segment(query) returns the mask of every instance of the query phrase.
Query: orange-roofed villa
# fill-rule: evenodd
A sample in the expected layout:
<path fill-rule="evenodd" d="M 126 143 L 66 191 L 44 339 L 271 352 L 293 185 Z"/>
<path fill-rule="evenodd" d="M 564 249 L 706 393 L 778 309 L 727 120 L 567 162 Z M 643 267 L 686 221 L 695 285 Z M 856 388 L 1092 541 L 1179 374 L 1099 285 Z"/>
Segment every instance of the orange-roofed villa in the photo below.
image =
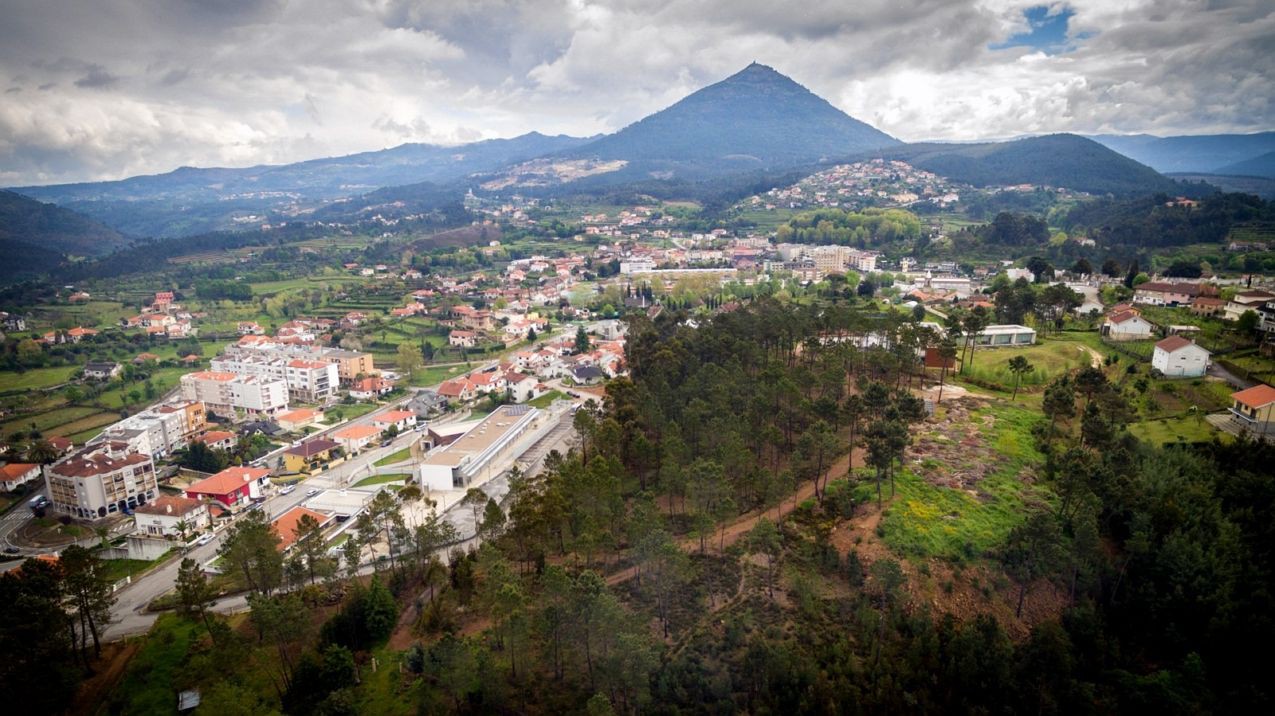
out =
<path fill-rule="evenodd" d="M 1233 404 L 1230 410 L 1231 418 L 1243 431 L 1255 436 L 1271 437 L 1275 435 L 1275 388 L 1264 384 L 1260 384 L 1232 394 Z"/>

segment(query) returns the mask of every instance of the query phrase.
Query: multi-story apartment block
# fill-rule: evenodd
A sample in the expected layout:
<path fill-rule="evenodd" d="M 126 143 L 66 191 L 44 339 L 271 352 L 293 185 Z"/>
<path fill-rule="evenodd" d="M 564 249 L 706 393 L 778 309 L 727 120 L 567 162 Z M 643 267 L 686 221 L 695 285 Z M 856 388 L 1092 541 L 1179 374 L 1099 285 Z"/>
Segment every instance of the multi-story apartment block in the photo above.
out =
<path fill-rule="evenodd" d="M 153 462 L 149 456 L 133 450 L 126 442 L 108 441 L 99 444 L 86 446 L 48 467 L 44 473 L 49 495 L 54 510 L 81 519 L 96 520 L 131 509 L 155 499 L 158 489 Z"/>
<path fill-rule="evenodd" d="M 207 427 L 204 403 L 196 401 L 179 401 L 150 408 L 111 425 L 88 443 L 95 444 L 111 441 L 128 443 L 134 451 L 149 455 L 155 459 L 160 459 L 186 446 L 191 439 Z"/>
<path fill-rule="evenodd" d="M 278 360 L 287 363 L 296 360 L 333 365 L 336 369 L 336 380 L 329 379 L 334 391 L 338 383 L 345 386 L 361 378 L 379 375 L 373 364 L 372 354 L 335 348 L 281 343 L 268 340 L 251 340 L 229 346 L 224 355 L 215 361 L 214 366 L 220 361 L 242 360 L 248 358 L 263 360 Z"/>
<path fill-rule="evenodd" d="M 865 251 L 845 246 L 835 245 L 816 246 L 799 244 L 780 244 L 777 248 L 784 261 L 793 261 L 805 258 L 813 261 L 815 268 L 821 276 L 831 273 L 842 273 L 848 270 L 863 272 L 876 272 L 877 252 Z"/>
<path fill-rule="evenodd" d="M 232 418 L 240 414 L 251 417 L 272 416 L 288 409 L 288 386 L 284 380 L 242 375 L 223 371 L 202 371 L 181 376 L 181 389 L 183 398 L 203 402 L 209 412 L 225 417 Z"/>
<path fill-rule="evenodd" d="M 321 402 L 335 395 L 339 382 L 339 370 L 336 364 L 318 360 L 279 357 L 243 351 L 235 351 L 211 360 L 211 368 L 215 371 L 222 371 L 240 375 L 285 381 L 291 399 L 300 402 Z"/>

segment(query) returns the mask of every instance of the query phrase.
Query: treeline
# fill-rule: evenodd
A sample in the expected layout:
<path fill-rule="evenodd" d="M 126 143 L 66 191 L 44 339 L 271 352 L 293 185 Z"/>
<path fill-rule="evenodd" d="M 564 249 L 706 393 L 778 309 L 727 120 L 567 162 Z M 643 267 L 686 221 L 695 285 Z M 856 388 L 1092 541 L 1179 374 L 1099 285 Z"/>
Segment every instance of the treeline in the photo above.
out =
<path fill-rule="evenodd" d="M 1071 234 L 1086 232 L 1102 245 L 1116 247 L 1165 247 L 1201 243 L 1216 243 L 1224 241 L 1235 226 L 1245 224 L 1275 225 L 1275 205 L 1255 196 L 1235 193 L 1216 193 L 1199 200 L 1198 206 L 1177 205 L 1172 197 L 1160 194 L 1133 199 L 1103 199 L 1079 204 L 1064 216 L 1063 226 Z"/>
<path fill-rule="evenodd" d="M 197 279 L 194 284 L 196 296 L 205 300 L 219 300 L 223 299 L 245 301 L 251 300 L 253 296 L 250 284 L 231 280 L 205 279 Z"/>
<path fill-rule="evenodd" d="M 920 220 L 913 214 L 905 210 L 869 208 L 859 212 L 836 209 L 823 209 L 799 214 L 777 228 L 776 241 L 780 243 L 835 244 L 862 248 L 915 240 L 921 236 L 923 228 Z"/>
<path fill-rule="evenodd" d="M 110 620 L 110 611 L 116 600 L 104 567 L 95 553 L 76 544 L 61 551 L 58 560 L 27 559 L 20 567 L 0 574 L 0 597 L 6 606 L 0 613 L 0 684 L 5 690 L 8 709 L 15 713 L 59 713 L 69 706 L 79 682 L 92 673 L 92 660 L 100 656 L 104 632 Z"/>

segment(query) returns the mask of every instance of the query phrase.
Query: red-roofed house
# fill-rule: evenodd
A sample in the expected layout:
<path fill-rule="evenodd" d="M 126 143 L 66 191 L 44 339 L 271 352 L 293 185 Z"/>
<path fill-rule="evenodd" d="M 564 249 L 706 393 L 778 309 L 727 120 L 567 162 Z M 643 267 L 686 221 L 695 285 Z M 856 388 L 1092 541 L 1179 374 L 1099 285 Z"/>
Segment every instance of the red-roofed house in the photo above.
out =
<path fill-rule="evenodd" d="M 473 386 L 466 377 L 460 377 L 445 381 L 440 385 L 437 392 L 441 396 L 450 400 L 461 402 L 466 402 L 470 400 L 474 397 L 475 393 Z"/>
<path fill-rule="evenodd" d="M 449 345 L 456 347 L 464 347 L 468 348 L 477 346 L 478 336 L 477 332 L 466 330 L 454 330 L 449 333 Z"/>
<path fill-rule="evenodd" d="M 279 426 L 285 430 L 292 431 L 298 431 L 323 419 L 324 413 L 320 410 L 304 408 L 298 408 L 279 415 L 275 419 Z"/>
<path fill-rule="evenodd" d="M 74 444 L 70 439 L 59 436 L 48 438 L 48 442 L 62 455 L 65 455 L 71 452 L 74 448 Z"/>
<path fill-rule="evenodd" d="M 1191 303 L 1190 308 L 1191 314 L 1202 316 L 1217 316 L 1222 314 L 1225 310 L 1226 302 L 1220 298 L 1204 296 L 1197 296 Z"/>
<path fill-rule="evenodd" d="M 177 496 L 162 495 L 153 502 L 137 507 L 134 512 L 135 530 L 149 535 L 168 537 L 182 537 L 183 533 L 188 534 L 201 531 L 212 523 L 207 503 L 195 499 Z"/>
<path fill-rule="evenodd" d="M 235 446 L 236 437 L 234 433 L 226 431 L 210 431 L 193 439 L 204 444 L 208 447 L 213 449 L 230 450 Z"/>
<path fill-rule="evenodd" d="M 393 391 L 393 384 L 385 379 L 378 377 L 370 377 L 359 380 L 352 383 L 349 389 L 350 396 L 356 399 L 363 400 L 370 400 Z"/>
<path fill-rule="evenodd" d="M 489 394 L 496 393 L 503 393 L 506 388 L 506 383 L 504 377 L 501 373 L 494 371 L 480 372 L 470 374 L 469 379 L 475 390 L 478 392 Z"/>
<path fill-rule="evenodd" d="M 1172 335 L 1156 343 L 1154 349 L 1152 359 L 1152 368 L 1169 377 L 1199 377 L 1204 375 L 1209 365 L 1211 353 L 1193 342 L 1179 335 Z"/>
<path fill-rule="evenodd" d="M 279 516 L 272 523 L 281 539 L 277 547 L 279 551 L 284 552 L 291 548 L 297 541 L 296 529 L 302 518 L 308 516 L 314 519 L 321 527 L 325 527 L 333 520 L 333 516 L 303 507 L 297 506 Z"/>
<path fill-rule="evenodd" d="M 410 411 L 397 410 L 386 412 L 374 418 L 372 425 L 386 431 L 392 426 L 397 428 L 400 432 L 413 428 L 417 422 L 417 417 L 415 413 Z"/>
<path fill-rule="evenodd" d="M 503 378 L 505 389 L 509 391 L 515 402 L 524 402 L 537 397 L 537 388 L 539 381 L 533 377 L 513 370 L 509 370 L 504 373 Z"/>
<path fill-rule="evenodd" d="M 270 474 L 269 470 L 249 467 L 231 467 L 186 487 L 185 496 L 192 499 L 205 498 L 215 500 L 228 507 L 234 507 L 260 495 L 262 487 Z"/>
<path fill-rule="evenodd" d="M 1101 329 L 1102 335 L 1113 340 L 1135 340 L 1152 338 L 1154 326 L 1135 311 L 1124 311 L 1109 315 L 1103 324 Z"/>
<path fill-rule="evenodd" d="M 1232 394 L 1233 404 L 1231 410 L 1232 420 L 1238 423 L 1247 432 L 1258 435 L 1275 435 L 1275 388 L 1263 383 L 1253 387 Z"/>
<path fill-rule="evenodd" d="M 0 466 L 0 490 L 11 492 L 20 486 L 34 481 L 40 478 L 41 473 L 39 464 L 18 463 L 11 463 Z"/>
<path fill-rule="evenodd" d="M 347 453 L 354 454 L 370 443 L 374 442 L 381 433 L 380 429 L 370 425 L 354 425 L 335 432 L 332 437 L 339 442 Z"/>

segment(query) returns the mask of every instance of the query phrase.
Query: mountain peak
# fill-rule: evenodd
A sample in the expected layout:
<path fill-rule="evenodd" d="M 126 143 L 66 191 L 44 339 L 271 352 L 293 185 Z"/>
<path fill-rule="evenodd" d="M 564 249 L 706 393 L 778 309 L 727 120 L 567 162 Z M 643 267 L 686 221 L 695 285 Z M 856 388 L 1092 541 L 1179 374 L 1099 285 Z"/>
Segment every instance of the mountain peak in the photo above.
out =
<path fill-rule="evenodd" d="M 631 161 L 688 162 L 731 162 L 745 168 L 792 166 L 831 157 L 860 153 L 899 144 L 894 138 L 844 113 L 794 80 L 768 66 L 754 62 L 728 78 L 702 88 L 669 107 L 577 151 L 601 158 Z"/>

